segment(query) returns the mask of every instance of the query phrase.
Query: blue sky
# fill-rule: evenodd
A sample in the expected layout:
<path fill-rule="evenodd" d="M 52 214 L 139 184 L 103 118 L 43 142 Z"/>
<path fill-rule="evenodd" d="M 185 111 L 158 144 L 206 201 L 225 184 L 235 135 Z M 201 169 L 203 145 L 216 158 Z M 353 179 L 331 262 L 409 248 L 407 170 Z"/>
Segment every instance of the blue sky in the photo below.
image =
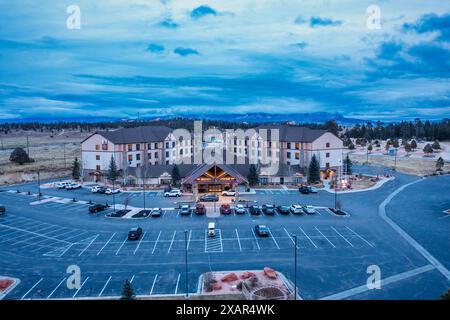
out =
<path fill-rule="evenodd" d="M 238 0 L 215 1 L 199 0 L 134 0 L 58 1 L 18 0 L 0 5 L 0 118 L 113 116 L 120 117 L 155 116 L 190 114 L 198 116 L 217 113 L 242 114 L 260 112 L 276 113 L 339 112 L 349 117 L 389 121 L 416 118 L 437 119 L 450 116 L 450 1 L 417 1 L 314 0 L 292 1 Z M 77 4 L 81 11 L 81 30 L 66 29 L 66 7 Z M 375 31 L 366 27 L 367 9 L 372 4 L 381 8 L 381 29 Z"/>

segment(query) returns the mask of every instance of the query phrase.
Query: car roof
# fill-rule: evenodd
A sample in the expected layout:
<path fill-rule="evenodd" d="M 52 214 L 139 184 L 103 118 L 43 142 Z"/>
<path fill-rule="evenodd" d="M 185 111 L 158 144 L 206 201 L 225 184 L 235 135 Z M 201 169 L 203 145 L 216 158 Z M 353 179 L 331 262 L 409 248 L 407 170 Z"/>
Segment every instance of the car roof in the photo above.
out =
<path fill-rule="evenodd" d="M 258 228 L 261 228 L 259 229 L 263 228 L 267 229 L 267 226 L 265 225 L 258 225 Z"/>
<path fill-rule="evenodd" d="M 136 231 L 140 228 L 138 227 L 133 227 L 129 230 L 132 231 Z"/>
<path fill-rule="evenodd" d="M 187 204 L 181 206 L 183 207 L 180 208 L 189 208 L 189 205 L 185 205 Z"/>

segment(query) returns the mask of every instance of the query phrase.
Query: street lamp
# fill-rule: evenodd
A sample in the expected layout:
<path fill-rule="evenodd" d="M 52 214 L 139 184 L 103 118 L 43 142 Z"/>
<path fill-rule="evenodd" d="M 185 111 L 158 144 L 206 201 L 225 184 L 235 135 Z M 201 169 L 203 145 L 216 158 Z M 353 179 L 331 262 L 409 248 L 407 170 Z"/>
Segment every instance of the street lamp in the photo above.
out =
<path fill-rule="evenodd" d="M 185 238 L 185 282 L 186 298 L 188 297 L 189 293 L 188 274 L 188 241 L 187 237 L 188 231 L 186 230 L 184 230 Z"/>
<path fill-rule="evenodd" d="M 40 171 L 37 172 L 38 178 L 38 199 L 40 202 L 41 198 L 41 194 L 40 181 Z"/>
<path fill-rule="evenodd" d="M 145 178 L 142 179 L 143 189 L 143 200 L 144 210 L 146 210 L 146 206 L 145 191 Z"/>
<path fill-rule="evenodd" d="M 116 206 L 115 199 L 115 179 L 112 179 L 113 187 L 112 193 L 113 197 L 113 212 L 115 215 L 116 211 L 115 204 Z"/>
<path fill-rule="evenodd" d="M 297 236 L 294 234 L 291 235 L 294 240 L 294 300 L 297 300 Z"/>
<path fill-rule="evenodd" d="M 397 148 L 394 148 L 394 152 L 395 150 L 394 155 L 394 171 L 396 171 L 397 156 Z"/>

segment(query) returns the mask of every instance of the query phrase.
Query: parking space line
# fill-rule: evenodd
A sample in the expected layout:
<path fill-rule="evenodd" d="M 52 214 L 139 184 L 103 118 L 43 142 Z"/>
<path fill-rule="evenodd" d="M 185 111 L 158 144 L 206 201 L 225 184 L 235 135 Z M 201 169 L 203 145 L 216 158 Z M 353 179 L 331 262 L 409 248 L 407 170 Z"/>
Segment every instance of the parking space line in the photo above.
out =
<path fill-rule="evenodd" d="M 277 242 L 270 229 L 268 228 L 269 233 L 272 239 L 276 245 L 279 250 L 280 248 Z"/>
<path fill-rule="evenodd" d="M 90 242 L 80 253 L 78 256 L 81 256 L 92 244 L 98 237 L 99 235 L 97 234 Z"/>
<path fill-rule="evenodd" d="M 130 283 L 132 283 L 135 277 L 135 275 L 133 275 L 130 280 Z"/>
<path fill-rule="evenodd" d="M 221 249 L 220 252 L 223 252 L 223 242 L 222 238 L 221 229 L 218 229 L 219 234 L 220 242 Z"/>
<path fill-rule="evenodd" d="M 179 283 L 181 274 L 179 273 L 177 280 L 174 294 L 177 294 L 178 288 Z"/>
<path fill-rule="evenodd" d="M 150 293 L 150 295 L 152 295 L 155 284 L 158 276 L 158 274 L 156 274 L 154 279 L 152 285 Z"/>
<path fill-rule="evenodd" d="M 142 241 L 144 238 L 146 234 L 146 233 L 145 231 L 139 242 L 133 253 L 133 255 L 135 255 L 140 246 L 142 242 Z"/>
<path fill-rule="evenodd" d="M 285 231 L 289 238 L 295 246 L 295 241 L 286 229 L 283 227 L 284 231 Z M 299 247 L 297 244 L 296 248 L 299 249 Z"/>
<path fill-rule="evenodd" d="M 61 281 L 48 296 L 47 299 L 49 299 L 56 291 L 66 279 L 66 277 L 64 277 Z"/>
<path fill-rule="evenodd" d="M 88 281 L 89 277 L 90 276 L 86 277 L 86 278 L 80 286 L 74 294 L 73 297 L 74 299 L 75 297 L 82 288 L 87 281 Z"/>
<path fill-rule="evenodd" d="M 19 231 L 32 234 L 35 235 L 37 235 L 48 239 L 53 240 L 60 242 L 66 242 L 64 243 L 69 244 L 69 242 L 62 240 L 51 237 L 45 236 L 47 235 L 42 235 L 35 232 L 30 231 L 18 228 L 9 226 L 8 225 L 0 224 L 0 226 L 4 226 L 4 227 L 18 231 Z"/>
<path fill-rule="evenodd" d="M 43 278 L 42 278 L 34 284 L 21 298 L 20 300 L 26 299 L 25 298 L 39 283 L 43 281 Z"/>
<path fill-rule="evenodd" d="M 171 241 L 170 245 L 168 249 L 168 252 L 169 254 L 172 247 L 176 234 L 176 230 L 175 230 Z"/>
<path fill-rule="evenodd" d="M 156 241 L 153 248 L 152 253 L 153 254 L 155 250 L 160 237 L 162 231 L 159 232 L 159 233 Z"/>
<path fill-rule="evenodd" d="M 188 240 L 186 247 L 187 252 L 189 249 L 189 247 L 191 239 L 192 230 L 190 230 Z"/>
<path fill-rule="evenodd" d="M 110 276 L 106 282 L 102 289 L 98 295 L 99 298 L 103 293 L 109 283 L 112 278 L 112 276 Z"/>
<path fill-rule="evenodd" d="M 335 248 L 337 247 L 322 233 L 316 226 L 315 228 L 328 242 Z"/>
<path fill-rule="evenodd" d="M 335 228 L 331 226 L 332 229 L 343 239 L 352 247 L 354 247 L 354 245 L 340 233 Z"/>
<path fill-rule="evenodd" d="M 100 250 L 98 251 L 97 256 L 98 256 L 109 243 L 113 238 L 116 234 L 115 232 L 108 240 Z"/>
<path fill-rule="evenodd" d="M 235 229 L 236 234 L 239 246 L 240 251 L 242 251 L 242 249 L 240 239 L 238 232 L 238 231 L 239 230 Z"/>
<path fill-rule="evenodd" d="M 357 233 L 347 226 L 346 227 L 346 228 L 362 240 L 370 246 L 370 247 L 374 248 L 374 245 L 373 245 L 368 241 L 361 236 Z"/>
<path fill-rule="evenodd" d="M 258 250 L 261 250 L 259 244 L 255 233 L 253 229 L 254 228 L 251 228 L 254 238 L 258 248 Z"/>
<path fill-rule="evenodd" d="M 312 240 L 305 232 L 300 226 L 299 228 L 301 232 L 302 230 L 302 232 L 313 245 L 315 248 L 319 248 L 317 246 Z"/>
<path fill-rule="evenodd" d="M 116 252 L 115 255 L 118 255 L 119 252 L 127 240 L 128 238 L 128 236 L 126 236 L 126 237 Z"/>

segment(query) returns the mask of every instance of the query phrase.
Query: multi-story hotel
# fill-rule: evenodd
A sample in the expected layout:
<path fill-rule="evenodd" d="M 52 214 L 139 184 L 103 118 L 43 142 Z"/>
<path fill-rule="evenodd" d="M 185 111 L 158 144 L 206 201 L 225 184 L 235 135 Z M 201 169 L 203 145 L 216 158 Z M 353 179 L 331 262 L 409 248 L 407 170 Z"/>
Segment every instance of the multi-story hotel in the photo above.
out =
<path fill-rule="evenodd" d="M 273 126 L 262 126 L 246 131 L 221 131 L 214 128 L 200 132 L 200 143 L 196 142 L 199 137 L 198 133 L 188 137 L 180 137 L 178 130 L 162 126 L 147 126 L 97 132 L 82 141 L 82 159 L 83 179 L 92 181 L 105 182 L 111 159 L 114 159 L 120 174 L 120 182 L 127 184 L 144 183 L 152 185 L 170 184 L 173 167 L 177 164 L 184 189 L 197 188 L 201 191 L 217 191 L 234 187 L 238 184 L 248 184 L 247 177 L 251 163 L 255 163 L 260 173 L 260 184 L 288 184 L 304 182 L 312 156 L 316 156 L 323 175 L 340 170 L 342 163 L 343 142 L 335 135 L 324 130 L 314 130 L 310 128 L 281 125 Z M 200 158 L 205 151 L 213 157 L 199 162 L 195 152 L 200 152 Z M 268 163 L 275 164 L 271 173 L 262 170 Z M 218 151 L 224 151 L 219 156 Z"/>

